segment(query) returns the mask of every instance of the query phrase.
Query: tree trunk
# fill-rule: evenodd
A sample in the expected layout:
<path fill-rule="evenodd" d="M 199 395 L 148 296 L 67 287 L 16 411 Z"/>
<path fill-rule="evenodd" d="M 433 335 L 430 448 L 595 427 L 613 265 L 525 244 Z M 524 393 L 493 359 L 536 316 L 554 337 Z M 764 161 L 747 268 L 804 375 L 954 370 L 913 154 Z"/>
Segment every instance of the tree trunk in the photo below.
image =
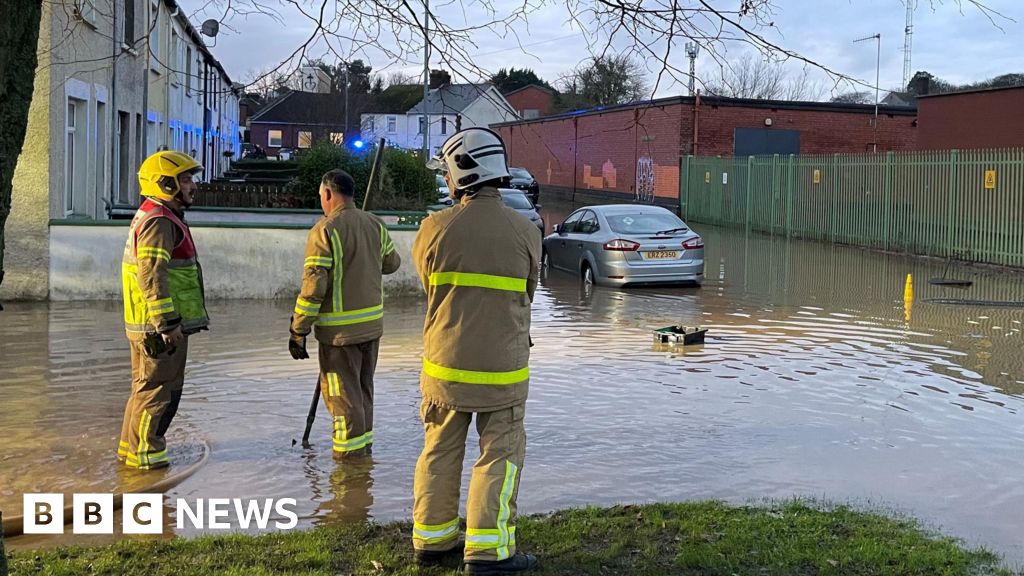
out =
<path fill-rule="evenodd" d="M 33 94 L 33 85 L 37 62 L 37 45 L 41 14 L 41 0 L 1 0 L 0 5 L 0 285 L 4 276 L 4 228 L 11 209 L 12 185 L 16 163 L 21 152 L 27 128 L 29 108 Z"/>

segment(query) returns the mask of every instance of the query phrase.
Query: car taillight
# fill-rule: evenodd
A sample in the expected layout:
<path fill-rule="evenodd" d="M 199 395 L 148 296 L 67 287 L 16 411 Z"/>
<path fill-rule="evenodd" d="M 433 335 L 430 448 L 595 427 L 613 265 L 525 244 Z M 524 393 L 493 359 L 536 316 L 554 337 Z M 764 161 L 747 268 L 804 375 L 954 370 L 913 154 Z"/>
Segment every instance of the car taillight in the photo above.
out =
<path fill-rule="evenodd" d="M 681 246 L 685 249 L 696 249 L 704 247 L 704 241 L 699 237 L 697 237 L 684 241 Z"/>
<path fill-rule="evenodd" d="M 641 247 L 639 243 L 621 239 L 616 239 L 604 244 L 603 249 L 609 251 L 637 251 Z"/>

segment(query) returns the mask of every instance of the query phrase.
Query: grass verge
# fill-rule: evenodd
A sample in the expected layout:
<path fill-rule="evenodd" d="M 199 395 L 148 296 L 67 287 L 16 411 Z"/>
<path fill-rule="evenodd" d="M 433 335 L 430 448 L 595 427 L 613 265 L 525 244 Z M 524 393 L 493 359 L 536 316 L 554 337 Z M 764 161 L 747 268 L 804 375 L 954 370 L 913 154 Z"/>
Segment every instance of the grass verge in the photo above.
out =
<path fill-rule="evenodd" d="M 861 512 L 844 506 L 826 507 L 795 500 L 768 506 L 734 506 L 715 501 L 577 509 L 519 519 L 517 533 L 520 550 L 538 554 L 543 565 L 538 575 L 598 575 L 621 574 L 642 576 L 823 575 L 972 575 L 991 574 L 1012 576 L 993 552 L 965 548 L 959 540 L 929 533 L 914 521 Z M 409 524 L 355 524 L 257 536 L 237 535 L 155 541 L 126 540 L 111 546 L 16 552 L 11 557 L 11 574 L 79 575 L 83 574 L 208 575 L 398 575 L 451 576 L 460 572 L 457 560 L 445 567 L 420 569 L 412 565 Z"/>

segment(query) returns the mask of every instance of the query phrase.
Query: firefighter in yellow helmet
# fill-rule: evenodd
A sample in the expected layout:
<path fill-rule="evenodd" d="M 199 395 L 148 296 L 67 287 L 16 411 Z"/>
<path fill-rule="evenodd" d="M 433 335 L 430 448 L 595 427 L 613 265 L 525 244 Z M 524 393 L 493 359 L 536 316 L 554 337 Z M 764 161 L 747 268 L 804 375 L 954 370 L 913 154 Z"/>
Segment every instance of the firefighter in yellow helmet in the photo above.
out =
<path fill-rule="evenodd" d="M 202 273 L 189 227 L 185 221 L 184 212 L 192 203 L 196 187 L 192 177 L 204 168 L 192 157 L 177 151 L 159 151 L 145 160 L 139 170 L 139 179 L 143 201 L 131 223 L 122 261 L 122 277 L 125 326 L 131 349 L 132 379 L 131 393 L 126 406 L 117 457 L 130 467 L 146 470 L 166 467 L 169 463 L 164 436 L 177 410 L 182 393 L 189 335 L 207 329 L 209 320 L 205 306 Z"/>
<path fill-rule="evenodd" d="M 313 329 L 319 343 L 320 389 L 333 422 L 333 454 L 339 458 L 367 454 L 373 442 L 373 380 L 383 328 L 383 302 L 382 275 L 396 272 L 401 261 L 383 221 L 378 217 L 357 208 L 354 200 L 355 186 L 352 176 L 341 170 L 331 170 L 323 176 L 320 188 L 320 201 L 325 215 L 310 230 L 305 251 L 302 284 L 291 321 L 288 349 L 294 359 L 307 359 L 306 337 Z"/>
<path fill-rule="evenodd" d="M 430 166 L 447 170 L 446 178 L 457 205 L 425 218 L 413 246 L 413 259 L 427 296 L 421 388 L 425 443 L 416 467 L 414 482 L 413 535 L 414 557 L 420 565 L 438 564 L 449 554 L 463 552 L 466 574 L 480 575 L 520 573 L 536 567 L 536 557 L 516 551 L 515 522 L 519 481 L 525 457 L 524 415 L 528 389 L 530 308 L 538 280 L 541 240 L 537 227 L 503 203 L 497 187 L 509 179 L 505 147 L 498 134 L 480 127 L 459 131 L 447 140 Z M 460 488 L 467 431 L 475 415 L 481 451 L 472 471 L 468 495 L 465 542 L 460 543 Z"/>

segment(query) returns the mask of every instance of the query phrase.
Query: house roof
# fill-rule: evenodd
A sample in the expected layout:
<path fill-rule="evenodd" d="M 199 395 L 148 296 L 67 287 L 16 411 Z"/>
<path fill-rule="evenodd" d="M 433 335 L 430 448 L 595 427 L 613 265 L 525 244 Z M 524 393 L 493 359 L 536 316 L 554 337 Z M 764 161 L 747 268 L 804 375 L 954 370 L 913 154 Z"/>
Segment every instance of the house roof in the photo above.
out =
<path fill-rule="evenodd" d="M 513 95 L 531 88 L 537 89 L 555 96 L 556 92 L 553 90 L 537 84 L 529 84 L 527 85 L 505 93 L 503 95 L 507 97 Z"/>
<path fill-rule="evenodd" d="M 920 99 L 963 95 L 1012 90 L 1019 90 L 1024 91 L 1024 86 L 1007 86 L 1005 87 L 984 88 L 978 89 L 973 89 L 949 92 L 937 93 L 918 96 Z"/>
<path fill-rule="evenodd" d="M 251 122 L 256 122 L 280 124 L 302 124 L 343 125 L 345 121 L 345 114 L 343 96 L 336 94 L 327 94 L 296 91 L 289 91 L 257 112 L 251 118 Z"/>
<path fill-rule="evenodd" d="M 451 84 L 431 90 L 426 100 L 426 111 L 422 99 L 406 113 L 411 114 L 430 114 L 461 113 L 489 89 L 493 86 L 487 82 L 482 84 Z"/>
<path fill-rule="evenodd" d="M 383 90 L 380 94 L 375 96 L 365 113 L 374 114 L 404 114 L 422 99 L 423 85 L 392 85 Z"/>
<path fill-rule="evenodd" d="M 195 28 L 183 10 L 180 10 L 176 0 L 164 0 L 164 4 L 169 8 L 179 21 L 200 52 L 206 56 L 209 63 L 216 67 L 221 73 L 229 86 L 238 93 L 238 89 L 230 79 L 230 77 L 222 65 L 212 54 L 207 47 L 205 42 L 200 34 Z"/>

